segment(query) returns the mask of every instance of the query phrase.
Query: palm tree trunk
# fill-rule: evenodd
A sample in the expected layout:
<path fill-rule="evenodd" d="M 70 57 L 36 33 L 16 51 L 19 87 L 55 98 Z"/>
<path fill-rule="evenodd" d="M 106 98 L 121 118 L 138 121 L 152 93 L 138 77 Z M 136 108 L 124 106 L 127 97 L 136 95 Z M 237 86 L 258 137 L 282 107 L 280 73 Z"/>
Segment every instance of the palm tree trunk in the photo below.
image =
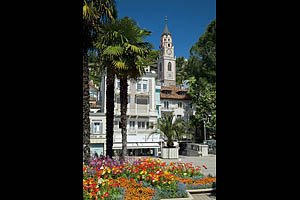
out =
<path fill-rule="evenodd" d="M 107 69 L 106 90 L 106 156 L 112 158 L 113 154 L 113 148 L 112 150 L 113 145 L 114 125 L 114 89 L 115 75 L 113 71 L 114 70 Z"/>
<path fill-rule="evenodd" d="M 125 160 L 126 159 L 128 155 L 127 146 L 127 113 L 128 95 L 128 86 L 127 77 L 123 77 L 125 78 L 120 78 L 120 94 L 121 112 L 121 125 L 122 143 L 122 153 L 121 160 Z"/>
<path fill-rule="evenodd" d="M 88 58 L 87 49 L 84 49 L 83 52 L 83 162 L 87 165 L 89 164 L 90 160 L 90 122 L 89 115 L 90 109 L 89 102 L 90 98 L 89 91 L 89 75 L 88 62 Z"/>

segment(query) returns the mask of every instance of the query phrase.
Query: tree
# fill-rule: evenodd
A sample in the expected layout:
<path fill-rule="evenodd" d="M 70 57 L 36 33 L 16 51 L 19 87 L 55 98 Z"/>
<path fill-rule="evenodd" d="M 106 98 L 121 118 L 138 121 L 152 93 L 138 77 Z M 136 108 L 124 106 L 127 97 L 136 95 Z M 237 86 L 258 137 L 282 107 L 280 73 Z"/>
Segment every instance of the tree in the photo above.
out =
<path fill-rule="evenodd" d="M 190 89 L 190 93 L 192 100 L 196 113 L 193 119 L 193 124 L 196 128 L 196 133 L 200 132 L 198 131 L 199 127 L 204 128 L 204 119 L 205 121 L 205 127 L 210 134 L 216 135 L 216 18 L 208 25 L 205 33 L 199 37 L 198 41 L 191 47 L 190 52 L 190 57 L 188 60 L 186 68 L 184 70 L 185 77 L 189 77 Z"/>
<path fill-rule="evenodd" d="M 205 121 L 205 128 L 208 130 L 206 131 L 214 136 L 215 136 L 216 130 L 216 89 L 214 85 L 208 83 L 204 84 L 205 81 L 197 81 L 193 78 L 189 80 L 191 85 L 190 90 L 190 94 L 192 97 L 192 101 L 195 106 L 195 110 L 196 110 L 195 116 L 194 116 L 197 121 L 197 122 L 202 124 L 202 127 L 204 124 L 204 119 Z M 194 122 L 195 124 L 195 119 Z"/>
<path fill-rule="evenodd" d="M 135 22 L 127 17 L 126 17 L 103 28 L 103 33 L 99 39 L 99 43 L 98 47 L 101 54 L 102 62 L 106 68 L 107 72 L 107 80 L 112 81 L 112 85 L 107 84 L 107 99 L 106 103 L 107 107 L 107 123 L 109 123 L 114 121 L 109 118 L 113 116 L 114 105 L 110 102 L 114 101 L 114 85 L 115 74 L 120 80 L 120 90 L 121 112 L 121 122 L 122 144 L 122 159 L 127 156 L 127 128 L 126 130 L 127 122 L 127 105 L 128 95 L 127 91 L 128 85 L 128 79 L 135 79 L 143 74 L 142 59 L 149 53 L 151 46 L 149 43 L 143 42 L 144 37 L 150 34 L 150 32 L 145 30 L 140 30 Z M 109 126 L 107 125 L 107 156 L 112 156 L 113 123 L 112 123 L 112 127 L 109 131 Z"/>
<path fill-rule="evenodd" d="M 94 42 L 96 37 L 99 30 L 99 24 L 109 20 L 113 20 L 116 14 L 115 4 L 115 0 L 83 0 L 83 66 L 83 125 L 83 162 L 88 165 L 90 161 L 90 124 L 89 115 L 90 111 L 89 102 L 90 97 L 89 94 L 89 78 L 88 57 L 88 50 L 94 49 Z"/>
<path fill-rule="evenodd" d="M 186 124 L 184 120 L 182 119 L 176 118 L 178 119 L 174 119 L 174 115 L 168 114 L 163 114 L 162 117 L 162 119 L 158 121 L 158 124 L 159 130 L 157 130 L 151 133 L 148 137 L 154 134 L 160 133 L 163 139 L 167 141 L 167 147 L 170 148 L 174 147 L 174 140 L 182 139 L 184 135 L 185 136 L 189 136 L 189 133 L 185 131 L 186 129 Z"/>
<path fill-rule="evenodd" d="M 185 80 L 186 79 L 184 75 L 184 69 L 187 63 L 187 61 L 185 61 L 185 59 L 183 56 L 181 57 L 176 58 L 176 84 L 182 84 L 183 80 Z"/>

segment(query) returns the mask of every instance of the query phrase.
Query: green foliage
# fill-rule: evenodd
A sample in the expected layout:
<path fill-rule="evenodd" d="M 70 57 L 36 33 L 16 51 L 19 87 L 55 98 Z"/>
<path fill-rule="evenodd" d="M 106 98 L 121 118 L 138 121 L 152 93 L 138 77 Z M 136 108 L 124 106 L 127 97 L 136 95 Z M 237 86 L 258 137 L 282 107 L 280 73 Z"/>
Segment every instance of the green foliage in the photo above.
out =
<path fill-rule="evenodd" d="M 146 57 L 141 60 L 141 62 L 142 62 L 144 66 L 150 66 L 152 70 L 157 70 L 157 60 L 159 56 L 159 50 L 154 50 L 152 49 Z"/>
<path fill-rule="evenodd" d="M 183 138 L 183 136 L 190 136 L 188 132 L 186 132 L 186 122 L 182 119 L 174 119 L 174 116 L 169 114 L 163 114 L 162 117 L 162 119 L 158 121 L 158 129 L 150 134 L 149 136 L 151 136 L 153 134 L 160 133 L 162 138 L 167 141 L 167 146 L 170 147 L 174 147 L 174 140 L 178 140 Z"/>
<path fill-rule="evenodd" d="M 192 121 L 190 125 L 196 129 L 203 126 L 203 121 L 206 120 L 206 128 L 207 132 L 215 136 L 216 132 L 216 18 L 208 25 L 205 33 L 199 37 L 198 41 L 191 47 L 190 52 L 190 57 L 184 67 L 182 75 L 184 79 L 188 79 L 190 86 L 190 94 L 196 113 L 193 117 Z M 179 60 L 179 68 L 180 70 L 181 60 Z"/>
<path fill-rule="evenodd" d="M 100 62 L 104 67 L 108 67 L 112 68 L 119 78 L 124 76 L 131 78 L 136 78 L 142 75 L 143 69 L 143 65 L 142 59 L 146 58 L 149 53 L 152 46 L 150 43 L 144 42 L 142 40 L 152 32 L 145 30 L 141 30 L 137 25 L 135 21 L 127 17 L 125 17 L 120 20 L 116 20 L 114 23 L 106 24 L 101 27 L 102 32 L 99 36 L 96 46 L 99 54 L 101 58 Z"/>
<path fill-rule="evenodd" d="M 184 57 L 179 57 L 177 58 L 176 59 L 176 83 L 178 84 L 182 84 L 182 81 L 186 79 L 184 71 L 187 64 L 187 60 L 186 62 Z"/>

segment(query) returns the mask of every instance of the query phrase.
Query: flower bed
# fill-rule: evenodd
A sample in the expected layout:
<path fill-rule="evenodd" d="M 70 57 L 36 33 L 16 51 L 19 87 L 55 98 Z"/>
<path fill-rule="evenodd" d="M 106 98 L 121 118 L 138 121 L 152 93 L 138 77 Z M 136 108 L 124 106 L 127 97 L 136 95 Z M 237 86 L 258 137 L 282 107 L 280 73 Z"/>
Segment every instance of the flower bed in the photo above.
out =
<path fill-rule="evenodd" d="M 200 173 L 201 167 L 193 167 L 191 163 L 175 163 L 173 162 L 169 165 L 159 159 L 146 158 L 138 159 L 131 159 L 124 162 L 121 162 L 117 160 L 113 160 L 109 159 L 94 159 L 90 164 L 90 166 L 83 166 L 83 187 L 84 199 L 93 199 L 128 200 L 154 200 L 170 198 L 184 198 L 188 197 L 187 189 L 212 188 L 216 182 L 216 177 L 205 177 Z"/>

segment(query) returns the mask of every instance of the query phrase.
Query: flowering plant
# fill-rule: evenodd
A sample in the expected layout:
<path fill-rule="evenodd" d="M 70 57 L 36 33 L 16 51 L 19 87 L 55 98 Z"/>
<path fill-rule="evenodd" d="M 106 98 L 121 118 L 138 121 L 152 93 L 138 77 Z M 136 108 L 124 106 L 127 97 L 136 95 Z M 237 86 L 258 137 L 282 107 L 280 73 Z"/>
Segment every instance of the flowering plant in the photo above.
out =
<path fill-rule="evenodd" d="M 191 163 L 175 163 L 173 162 L 169 165 L 159 159 L 153 159 L 149 157 L 147 158 L 135 159 L 131 159 L 122 162 L 116 159 L 94 158 L 91 162 L 89 166 L 83 165 L 83 183 L 84 199 L 91 199 L 96 200 L 101 199 L 120 200 L 139 199 L 143 200 L 176 197 L 186 197 L 186 188 L 196 188 L 210 187 L 216 182 L 216 178 L 203 176 L 200 171 L 202 167 L 193 167 Z"/>

